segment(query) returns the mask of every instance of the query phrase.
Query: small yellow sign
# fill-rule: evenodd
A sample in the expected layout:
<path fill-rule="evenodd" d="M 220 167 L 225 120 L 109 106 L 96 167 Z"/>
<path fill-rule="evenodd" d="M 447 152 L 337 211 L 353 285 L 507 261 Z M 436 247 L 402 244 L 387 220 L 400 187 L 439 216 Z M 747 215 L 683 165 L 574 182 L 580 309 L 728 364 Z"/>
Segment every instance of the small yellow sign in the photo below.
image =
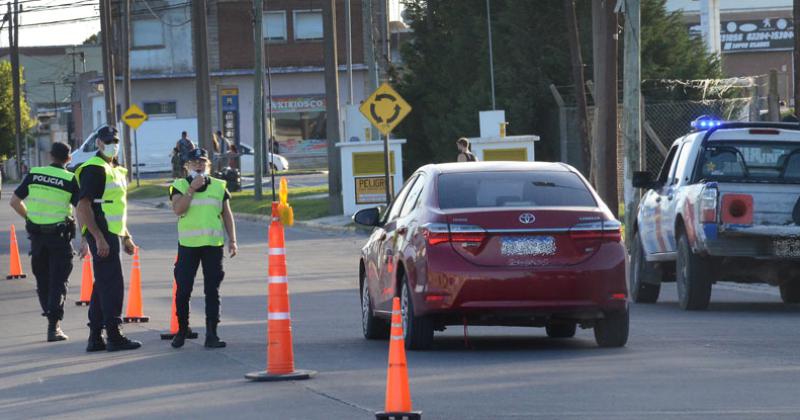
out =
<path fill-rule="evenodd" d="M 378 204 L 386 202 L 386 178 L 383 176 L 377 176 L 373 177 L 355 177 L 355 192 L 356 204 Z M 390 177 L 392 197 L 394 194 L 394 179 Z"/>
<path fill-rule="evenodd" d="M 148 115 L 141 110 L 136 104 L 132 104 L 128 110 L 122 115 L 122 121 L 135 130 L 145 121 L 148 119 Z"/>
<path fill-rule="evenodd" d="M 386 136 L 403 120 L 412 109 L 410 105 L 387 83 L 383 83 L 368 99 L 363 102 L 359 109 L 362 114 L 380 131 Z"/>

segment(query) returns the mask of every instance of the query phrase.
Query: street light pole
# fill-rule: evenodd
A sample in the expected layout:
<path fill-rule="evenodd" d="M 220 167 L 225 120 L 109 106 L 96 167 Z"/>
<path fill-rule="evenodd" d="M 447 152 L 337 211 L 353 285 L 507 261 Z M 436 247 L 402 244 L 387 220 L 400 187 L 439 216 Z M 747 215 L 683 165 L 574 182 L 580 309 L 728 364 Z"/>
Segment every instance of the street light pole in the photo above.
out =
<path fill-rule="evenodd" d="M 489 60 L 491 88 L 491 92 L 492 110 L 496 110 L 495 89 L 494 71 L 493 58 L 492 33 L 490 0 L 486 0 L 487 19 L 488 41 Z"/>

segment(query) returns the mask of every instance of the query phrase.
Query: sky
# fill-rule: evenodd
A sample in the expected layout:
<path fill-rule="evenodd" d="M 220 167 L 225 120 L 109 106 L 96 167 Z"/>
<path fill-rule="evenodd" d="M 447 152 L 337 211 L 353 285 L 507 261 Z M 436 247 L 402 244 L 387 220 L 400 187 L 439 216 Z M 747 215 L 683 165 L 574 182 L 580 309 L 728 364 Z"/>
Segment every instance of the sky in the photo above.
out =
<path fill-rule="evenodd" d="M 37 26 L 26 26 L 46 22 L 50 22 L 96 16 L 98 15 L 98 1 L 86 0 L 20 0 L 24 12 L 20 15 L 20 46 L 65 45 L 81 44 L 86 38 L 100 31 L 100 25 L 97 19 L 83 22 L 63 23 L 55 25 Z M 400 0 L 390 0 L 390 15 L 392 20 L 400 20 L 400 13 L 401 9 Z M 7 24 L 0 32 L 0 47 L 8 47 L 8 39 Z M 6 9 L 5 2 L 0 0 L 0 13 L 5 14 Z"/>

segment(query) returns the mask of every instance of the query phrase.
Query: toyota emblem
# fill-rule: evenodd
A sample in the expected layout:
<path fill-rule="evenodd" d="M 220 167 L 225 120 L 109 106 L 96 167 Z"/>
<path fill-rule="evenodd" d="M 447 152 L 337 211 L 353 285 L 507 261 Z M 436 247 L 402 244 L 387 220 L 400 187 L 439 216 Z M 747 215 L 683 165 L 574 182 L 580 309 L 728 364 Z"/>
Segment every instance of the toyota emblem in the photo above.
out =
<path fill-rule="evenodd" d="M 531 224 L 535 221 L 535 217 L 533 214 L 529 213 L 524 213 L 519 216 L 519 221 L 523 224 Z"/>

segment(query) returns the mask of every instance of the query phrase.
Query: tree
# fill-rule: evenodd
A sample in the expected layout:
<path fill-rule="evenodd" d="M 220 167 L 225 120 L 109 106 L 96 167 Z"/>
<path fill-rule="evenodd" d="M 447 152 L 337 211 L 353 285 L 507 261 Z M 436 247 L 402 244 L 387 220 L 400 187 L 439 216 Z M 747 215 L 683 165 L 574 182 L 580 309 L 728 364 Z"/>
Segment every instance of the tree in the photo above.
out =
<path fill-rule="evenodd" d="M 394 81 L 399 91 L 413 107 L 413 111 L 400 126 L 397 135 L 407 138 L 405 172 L 409 173 L 424 163 L 454 161 L 456 153 L 455 141 L 458 137 L 478 135 L 478 111 L 491 109 L 485 3 L 481 1 L 446 0 L 406 0 L 405 4 L 414 34 L 413 38 L 401 47 L 404 63 Z M 497 109 L 504 109 L 509 123 L 508 134 L 538 134 L 542 139 L 536 146 L 538 160 L 557 160 L 559 132 L 557 121 L 558 110 L 549 89 L 550 85 L 573 86 L 563 1 L 537 1 L 491 0 Z M 642 0 L 643 78 L 662 79 L 693 79 L 716 78 L 721 74 L 719 61 L 705 52 L 701 42 L 691 38 L 680 14 L 666 12 L 665 0 Z M 581 0 L 575 5 L 584 61 L 591 64 L 591 2 Z M 587 66 L 585 75 L 591 76 L 591 67 Z"/>
<path fill-rule="evenodd" d="M 6 158 L 15 152 L 14 110 L 13 101 L 12 69 L 9 61 L 0 61 L 0 156 Z M 35 123 L 31 117 L 28 105 L 23 94 L 21 97 L 21 110 L 23 139 L 27 131 L 34 127 Z M 23 86 L 24 80 L 20 80 Z"/>
<path fill-rule="evenodd" d="M 101 41 L 101 32 L 97 32 L 96 34 L 93 34 L 85 39 L 82 44 L 85 45 L 100 45 Z"/>

